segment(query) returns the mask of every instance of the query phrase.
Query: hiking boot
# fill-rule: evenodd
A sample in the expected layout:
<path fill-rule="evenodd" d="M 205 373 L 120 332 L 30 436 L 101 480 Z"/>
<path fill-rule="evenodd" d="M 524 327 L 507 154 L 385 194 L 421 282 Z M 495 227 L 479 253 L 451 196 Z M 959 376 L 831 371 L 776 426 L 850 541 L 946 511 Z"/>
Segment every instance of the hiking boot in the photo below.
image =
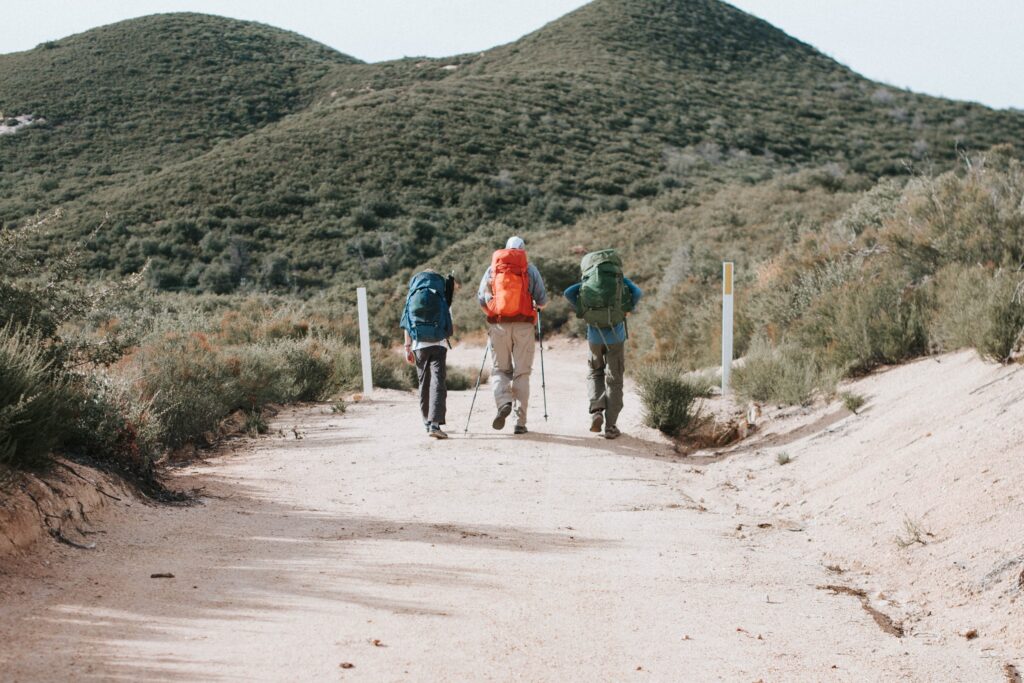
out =
<path fill-rule="evenodd" d="M 616 426 L 612 425 L 608 425 L 605 429 L 604 438 L 609 439 L 614 439 L 620 436 L 621 432 Z"/>
<path fill-rule="evenodd" d="M 512 412 L 512 403 L 506 403 L 499 408 L 497 414 L 492 423 L 492 427 L 496 430 L 500 430 L 504 428 L 506 419 Z"/>
<path fill-rule="evenodd" d="M 528 433 L 527 427 L 524 425 L 516 425 L 514 429 L 514 435 L 520 435 Z"/>
<path fill-rule="evenodd" d="M 430 425 L 428 432 L 429 436 L 436 439 L 442 440 L 448 438 L 448 435 L 441 429 L 439 425 Z"/>
<path fill-rule="evenodd" d="M 591 414 L 591 424 L 590 431 L 593 433 L 600 433 L 602 429 L 604 417 L 602 411 L 596 411 Z"/>

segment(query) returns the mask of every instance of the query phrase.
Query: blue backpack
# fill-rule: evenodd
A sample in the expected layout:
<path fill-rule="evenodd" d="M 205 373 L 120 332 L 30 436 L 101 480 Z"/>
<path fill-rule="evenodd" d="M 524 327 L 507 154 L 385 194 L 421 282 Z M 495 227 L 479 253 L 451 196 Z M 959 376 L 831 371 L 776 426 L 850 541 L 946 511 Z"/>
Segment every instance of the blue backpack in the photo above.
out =
<path fill-rule="evenodd" d="M 453 334 L 453 325 L 449 309 L 448 286 L 445 278 L 438 273 L 422 272 L 413 276 L 410 282 L 405 306 L 400 325 L 408 331 L 414 341 L 437 342 L 445 340 Z"/>

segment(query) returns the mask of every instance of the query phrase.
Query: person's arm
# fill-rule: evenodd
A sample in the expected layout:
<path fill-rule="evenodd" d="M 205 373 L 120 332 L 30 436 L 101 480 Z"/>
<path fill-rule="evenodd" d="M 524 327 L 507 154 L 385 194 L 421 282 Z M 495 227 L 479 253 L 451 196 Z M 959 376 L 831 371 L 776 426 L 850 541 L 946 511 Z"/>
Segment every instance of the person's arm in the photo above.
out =
<path fill-rule="evenodd" d="M 623 283 L 630 291 L 632 298 L 632 309 L 635 311 L 638 304 L 643 295 L 642 290 L 627 278 L 623 278 Z"/>
<path fill-rule="evenodd" d="M 491 276 L 491 268 L 489 266 L 483 276 L 480 283 L 477 295 L 479 305 L 483 309 L 485 313 L 490 313 L 487 309 L 487 303 L 491 300 L 492 296 L 490 284 Z"/>
<path fill-rule="evenodd" d="M 532 263 L 528 265 L 528 276 L 530 293 L 536 308 L 541 311 L 548 303 L 548 297 L 543 279 L 536 267 Z"/>
<path fill-rule="evenodd" d="M 404 339 L 404 346 L 406 359 L 408 363 L 413 364 L 415 361 L 414 356 L 412 350 L 412 340 L 409 333 L 408 329 L 403 329 Z"/>
<path fill-rule="evenodd" d="M 563 296 L 567 299 L 574 308 L 576 307 L 581 287 L 581 283 L 577 283 L 572 285 L 563 292 Z"/>

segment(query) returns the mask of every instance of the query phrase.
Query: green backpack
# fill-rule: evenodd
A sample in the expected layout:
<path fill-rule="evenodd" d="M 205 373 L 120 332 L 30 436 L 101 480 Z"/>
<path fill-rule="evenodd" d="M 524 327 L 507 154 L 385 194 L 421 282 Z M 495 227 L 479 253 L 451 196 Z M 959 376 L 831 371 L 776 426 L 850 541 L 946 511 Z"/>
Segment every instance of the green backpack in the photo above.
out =
<path fill-rule="evenodd" d="M 625 321 L 625 314 L 632 310 L 632 295 L 624 285 L 621 259 L 615 250 L 609 249 L 590 253 L 584 256 L 581 263 L 582 278 L 580 291 L 576 306 L 577 316 L 584 319 L 591 326 L 601 328 L 611 328 Z"/>

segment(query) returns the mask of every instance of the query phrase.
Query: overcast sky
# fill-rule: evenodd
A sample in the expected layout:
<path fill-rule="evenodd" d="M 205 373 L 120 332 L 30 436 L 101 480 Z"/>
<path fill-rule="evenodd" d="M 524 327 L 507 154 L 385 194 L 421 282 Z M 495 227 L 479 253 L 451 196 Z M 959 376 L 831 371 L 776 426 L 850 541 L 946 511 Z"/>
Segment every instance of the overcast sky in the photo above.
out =
<path fill-rule="evenodd" d="M 1024 0 L 747 0 L 731 0 L 734 5 L 763 18 L 871 78 L 929 94 L 978 101 L 995 107 L 1024 106 Z M 301 33 L 365 61 L 378 61 L 408 56 L 444 56 L 480 50 L 511 41 L 584 4 L 583 0 L 289 0 L 15 0 L 3 4 L 4 21 L 0 26 L 0 53 L 29 49 L 42 42 L 127 18 L 159 12 L 196 11 L 259 21 Z"/>

